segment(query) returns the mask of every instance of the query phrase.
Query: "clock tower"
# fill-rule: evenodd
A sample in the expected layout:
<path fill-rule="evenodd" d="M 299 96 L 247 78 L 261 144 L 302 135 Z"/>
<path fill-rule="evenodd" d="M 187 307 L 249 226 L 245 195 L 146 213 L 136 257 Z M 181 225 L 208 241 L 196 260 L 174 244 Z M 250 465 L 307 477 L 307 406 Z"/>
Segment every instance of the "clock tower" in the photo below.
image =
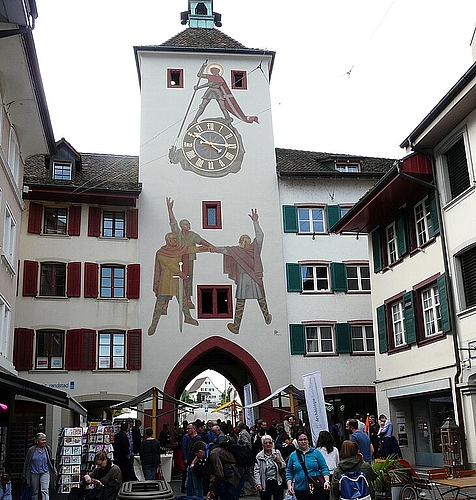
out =
<path fill-rule="evenodd" d="M 279 203 L 269 86 L 275 55 L 272 51 L 248 48 L 221 31 L 221 15 L 213 11 L 213 2 L 189 0 L 187 11 L 181 13 L 181 22 L 189 26 L 160 45 L 134 47 L 141 92 L 141 129 L 140 176 L 143 188 L 140 200 L 141 254 L 142 269 L 141 312 L 144 350 L 140 392 L 155 385 L 177 399 L 191 379 L 207 368 L 216 370 L 230 380 L 243 398 L 244 388 L 249 384 L 254 402 L 269 395 L 272 390 L 290 383 L 290 362 L 286 315 L 285 274 L 282 252 L 282 226 Z"/>

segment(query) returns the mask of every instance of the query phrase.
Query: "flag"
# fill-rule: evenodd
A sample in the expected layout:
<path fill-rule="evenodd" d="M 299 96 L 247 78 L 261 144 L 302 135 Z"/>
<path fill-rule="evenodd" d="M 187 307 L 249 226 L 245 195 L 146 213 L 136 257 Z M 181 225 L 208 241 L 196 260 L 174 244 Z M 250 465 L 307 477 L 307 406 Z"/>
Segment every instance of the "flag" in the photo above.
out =
<path fill-rule="evenodd" d="M 321 372 L 314 372 L 309 374 L 303 375 L 303 383 L 305 394 L 305 398 L 311 432 L 313 446 L 316 443 L 320 430 L 328 430 L 328 424 L 321 376 Z"/>

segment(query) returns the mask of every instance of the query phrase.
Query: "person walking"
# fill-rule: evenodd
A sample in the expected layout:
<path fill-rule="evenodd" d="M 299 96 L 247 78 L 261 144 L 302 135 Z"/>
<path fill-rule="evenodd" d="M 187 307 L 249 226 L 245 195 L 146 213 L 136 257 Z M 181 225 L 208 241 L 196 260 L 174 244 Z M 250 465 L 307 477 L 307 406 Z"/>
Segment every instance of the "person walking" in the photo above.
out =
<path fill-rule="evenodd" d="M 297 500 L 325 500 L 325 492 L 330 490 L 329 471 L 325 459 L 319 451 L 309 445 L 308 436 L 303 432 L 299 432 L 297 436 L 298 449 L 291 454 L 288 460 L 286 472 L 286 476 L 288 491 L 290 495 L 295 495 Z M 322 477 L 324 481 L 321 489 L 317 482 L 321 482 L 317 479 L 318 475 Z"/>
<path fill-rule="evenodd" d="M 31 494 L 31 500 L 38 500 L 40 491 L 42 500 L 49 500 L 49 488 L 54 489 L 55 485 L 56 471 L 53 464 L 53 457 L 51 448 L 47 444 L 47 438 L 45 434 L 40 432 L 34 438 L 35 444 L 28 449 L 25 460 L 23 470 L 23 477 L 30 488 Z"/>
<path fill-rule="evenodd" d="M 330 432 L 324 430 L 320 431 L 316 444 L 316 449 L 320 451 L 324 458 L 329 469 L 330 481 L 332 481 L 332 476 L 335 469 L 340 460 L 339 456 L 339 452 L 336 446 L 333 438 Z"/>
<path fill-rule="evenodd" d="M 160 443 L 153 436 L 153 429 L 149 427 L 145 431 L 146 440 L 141 441 L 139 453 L 141 460 L 143 473 L 145 480 L 155 480 L 157 476 L 157 471 L 161 462 L 160 455 Z"/>
<path fill-rule="evenodd" d="M 283 496 L 283 479 L 281 473 L 286 467 L 286 463 L 279 450 L 275 449 L 273 440 L 270 435 L 265 434 L 261 439 L 263 448 L 256 456 L 254 468 L 254 478 L 257 490 L 261 500 L 282 500 Z"/>

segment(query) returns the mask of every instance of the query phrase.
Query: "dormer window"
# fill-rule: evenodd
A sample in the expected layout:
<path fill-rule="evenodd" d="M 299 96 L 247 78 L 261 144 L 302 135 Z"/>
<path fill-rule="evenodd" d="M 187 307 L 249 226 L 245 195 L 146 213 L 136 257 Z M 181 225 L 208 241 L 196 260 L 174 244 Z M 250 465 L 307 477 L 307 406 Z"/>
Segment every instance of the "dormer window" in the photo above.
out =
<path fill-rule="evenodd" d="M 54 162 L 53 165 L 52 178 L 56 180 L 72 180 L 72 164 L 68 162 Z"/>
<path fill-rule="evenodd" d="M 336 162 L 335 166 L 335 170 L 340 172 L 351 173 L 357 173 L 361 171 L 360 164 L 360 163 L 337 162 Z"/>

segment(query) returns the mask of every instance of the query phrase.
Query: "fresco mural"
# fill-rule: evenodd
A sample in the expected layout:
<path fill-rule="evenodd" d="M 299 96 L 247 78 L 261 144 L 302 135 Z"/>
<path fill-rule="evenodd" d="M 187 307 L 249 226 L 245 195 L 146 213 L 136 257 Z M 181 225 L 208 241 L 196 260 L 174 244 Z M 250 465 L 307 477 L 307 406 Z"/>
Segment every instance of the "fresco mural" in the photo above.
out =
<path fill-rule="evenodd" d="M 230 173 L 235 173 L 240 170 L 245 152 L 242 137 L 238 131 L 232 124 L 234 117 L 245 123 L 258 123 L 258 116 L 246 116 L 235 98 L 222 75 L 224 71 L 222 66 L 216 63 L 209 64 L 207 59 L 197 73 L 198 83 L 194 86 L 194 90 L 174 145 L 169 149 L 169 161 L 173 164 L 181 164 L 182 168 L 207 177 L 222 177 Z M 195 116 L 182 137 L 182 132 L 197 91 L 206 88 Z M 224 117 L 206 118 L 200 119 L 213 99 L 216 102 Z M 176 149 L 180 138 L 181 149 Z M 200 84 L 205 79 L 206 83 Z"/>
<path fill-rule="evenodd" d="M 173 209 L 174 205 L 172 198 L 167 197 L 166 202 L 171 231 L 165 235 L 165 244 L 156 253 L 154 270 L 153 289 L 156 299 L 151 324 L 148 330 L 148 335 L 153 335 L 156 331 L 161 315 L 167 315 L 169 301 L 175 296 L 179 305 L 179 328 L 182 333 L 183 322 L 195 326 L 199 325 L 198 321 L 191 316 L 190 309 L 195 309 L 192 299 L 193 293 L 193 271 L 197 253 L 206 252 L 219 253 L 223 255 L 223 271 L 236 285 L 234 322 L 227 325 L 228 330 L 235 334 L 239 333 L 245 306 L 246 299 L 256 299 L 262 312 L 265 322 L 268 326 L 272 320 L 272 316 L 269 312 L 265 294 L 263 279 L 263 266 L 261 257 L 264 235 L 259 223 L 258 209 L 252 209 L 249 216 L 253 223 L 255 236 L 253 240 L 248 234 L 241 235 L 237 246 L 215 246 L 191 230 L 191 223 L 186 218 L 177 223 Z"/>

